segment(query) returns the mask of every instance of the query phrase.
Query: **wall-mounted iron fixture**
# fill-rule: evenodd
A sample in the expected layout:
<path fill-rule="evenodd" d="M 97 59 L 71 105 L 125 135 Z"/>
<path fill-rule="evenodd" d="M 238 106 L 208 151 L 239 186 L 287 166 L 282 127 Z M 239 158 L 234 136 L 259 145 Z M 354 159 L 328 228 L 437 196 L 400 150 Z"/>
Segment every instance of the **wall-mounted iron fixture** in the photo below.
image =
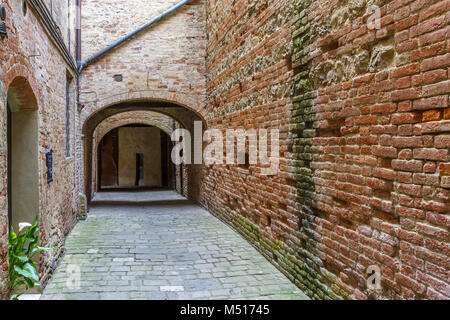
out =
<path fill-rule="evenodd" d="M 7 28 L 5 20 L 6 18 L 6 9 L 4 5 L 0 5 L 0 35 L 2 38 L 6 36 L 7 34 Z"/>
<path fill-rule="evenodd" d="M 114 78 L 113 76 L 114 81 L 118 82 L 122 82 L 123 80 L 123 76 L 120 74 L 116 75 L 114 75 Z"/>
<path fill-rule="evenodd" d="M 3 22 L 6 18 L 6 9 L 4 5 L 0 5 L 0 18 Z"/>
<path fill-rule="evenodd" d="M 23 0 L 22 7 L 23 15 L 26 16 L 28 11 L 28 8 L 26 0 Z"/>

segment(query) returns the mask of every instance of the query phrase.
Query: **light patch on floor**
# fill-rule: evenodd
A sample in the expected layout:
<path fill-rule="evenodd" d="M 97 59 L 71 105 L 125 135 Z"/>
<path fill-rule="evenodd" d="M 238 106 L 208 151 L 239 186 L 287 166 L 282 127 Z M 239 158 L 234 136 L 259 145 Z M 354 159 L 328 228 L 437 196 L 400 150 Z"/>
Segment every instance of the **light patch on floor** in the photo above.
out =
<path fill-rule="evenodd" d="M 165 292 L 182 292 L 184 291 L 184 287 L 182 286 L 161 286 L 160 289 L 160 291 Z"/>

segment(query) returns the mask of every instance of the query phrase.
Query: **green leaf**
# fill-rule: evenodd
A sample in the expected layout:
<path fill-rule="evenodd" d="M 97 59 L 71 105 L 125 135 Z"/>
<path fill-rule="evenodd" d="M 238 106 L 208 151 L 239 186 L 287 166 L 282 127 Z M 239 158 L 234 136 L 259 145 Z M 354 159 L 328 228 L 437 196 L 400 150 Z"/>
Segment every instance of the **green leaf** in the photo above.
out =
<path fill-rule="evenodd" d="M 24 263 L 27 263 L 29 260 L 30 259 L 26 256 L 21 256 L 17 257 L 18 260 Z"/>
<path fill-rule="evenodd" d="M 26 284 L 27 289 L 31 289 L 34 288 L 34 283 L 35 283 L 32 279 L 28 278 L 25 278 L 26 283 L 27 285 Z"/>
<path fill-rule="evenodd" d="M 11 243 L 15 243 L 17 239 L 17 236 L 15 232 L 14 231 L 13 227 L 11 227 L 9 237 L 9 242 Z"/>
<path fill-rule="evenodd" d="M 37 247 L 35 248 L 34 248 L 32 252 L 34 253 L 39 252 L 49 252 L 55 249 L 53 248 Z"/>
<path fill-rule="evenodd" d="M 39 281 L 39 278 L 36 271 L 35 267 L 33 267 L 30 263 L 26 263 L 23 268 L 20 268 L 18 265 L 14 266 L 15 271 L 19 273 L 20 275 L 24 276 L 26 280 L 28 279 L 32 279 L 35 281 Z"/>
<path fill-rule="evenodd" d="M 8 272 L 10 281 L 10 291 L 24 285 L 27 290 L 39 285 L 39 277 L 37 273 L 37 268 L 32 260 L 33 256 L 39 252 L 52 250 L 49 248 L 38 247 L 39 241 L 39 237 L 38 233 L 39 229 L 39 223 L 37 216 L 33 224 L 29 227 L 16 233 L 12 227 L 9 236 L 9 249 L 8 254 L 9 268 Z"/>

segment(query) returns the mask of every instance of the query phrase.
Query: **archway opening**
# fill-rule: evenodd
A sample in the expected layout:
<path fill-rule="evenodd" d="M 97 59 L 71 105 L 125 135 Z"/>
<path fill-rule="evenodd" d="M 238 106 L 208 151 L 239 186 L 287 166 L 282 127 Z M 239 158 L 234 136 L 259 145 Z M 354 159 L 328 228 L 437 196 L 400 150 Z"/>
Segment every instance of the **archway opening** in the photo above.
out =
<path fill-rule="evenodd" d="M 174 130 L 182 128 L 194 134 L 194 125 L 196 121 L 203 123 L 203 130 L 206 130 L 205 121 L 197 114 L 186 107 L 167 102 L 147 101 L 131 102 L 111 105 L 103 108 L 87 116 L 83 123 L 82 131 L 84 144 L 84 164 L 83 177 L 85 184 L 84 192 L 87 198 L 89 204 L 100 189 L 99 164 L 98 154 L 100 153 L 98 143 L 104 138 L 105 134 L 115 128 L 132 124 L 141 124 L 153 126 L 159 128 L 169 136 L 170 143 L 172 142 L 170 137 Z M 171 164 L 169 168 L 173 174 L 169 174 L 168 183 L 169 187 L 190 200 L 197 202 L 200 197 L 201 189 L 201 181 L 203 173 L 203 165 L 192 164 L 180 165 L 174 165 L 171 159 L 171 154 L 172 148 L 170 148 L 168 157 Z M 192 156 L 194 160 L 194 148 L 191 148 Z M 139 160 L 135 158 L 134 165 Z M 117 184 L 120 184 L 117 178 Z"/>
<path fill-rule="evenodd" d="M 38 145 L 39 141 L 38 137 L 39 129 L 38 119 L 37 102 L 33 92 L 26 78 L 18 77 L 10 84 L 7 94 L 7 121 L 8 143 L 8 213 L 9 227 L 13 226 L 17 232 L 19 222 L 24 222 L 33 223 L 34 219 L 39 215 L 39 164 Z"/>
<path fill-rule="evenodd" d="M 97 181 L 98 191 L 110 190 L 137 189 L 150 189 L 159 188 L 172 189 L 176 187 L 173 182 L 175 169 L 169 160 L 172 148 L 172 144 L 169 135 L 159 128 L 153 126 L 142 124 L 129 124 L 114 129 L 108 132 L 101 140 L 98 145 L 97 156 L 97 162 L 98 174 Z"/>

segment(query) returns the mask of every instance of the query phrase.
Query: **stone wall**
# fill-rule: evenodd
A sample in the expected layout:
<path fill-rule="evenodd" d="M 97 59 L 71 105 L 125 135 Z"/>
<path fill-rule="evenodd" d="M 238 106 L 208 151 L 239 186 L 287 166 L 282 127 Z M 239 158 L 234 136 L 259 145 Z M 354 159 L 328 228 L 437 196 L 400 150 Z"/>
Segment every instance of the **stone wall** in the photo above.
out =
<path fill-rule="evenodd" d="M 40 272 L 42 284 L 46 282 L 47 278 L 61 251 L 65 236 L 72 227 L 75 219 L 74 176 L 75 176 L 73 150 L 70 157 L 66 157 L 66 78 L 68 74 L 74 78 L 75 74 L 44 29 L 44 25 L 39 21 L 35 13 L 28 7 L 28 13 L 24 15 L 22 9 L 22 1 L 2 1 L 6 7 L 7 15 L 8 36 L 0 39 L 0 107 L 3 111 L 0 115 L 0 174 L 2 178 L 0 186 L 0 299 L 8 297 L 8 266 L 7 262 L 8 242 L 7 167 L 7 115 L 6 111 L 7 93 L 13 80 L 22 77 L 31 87 L 30 94 L 36 98 L 39 122 L 38 140 L 39 144 L 39 206 L 40 228 L 41 245 L 58 248 L 50 254 L 42 254 Z M 51 184 L 47 184 L 45 153 L 47 148 L 53 149 L 53 166 L 54 180 Z M 70 109 L 72 122 L 76 116 L 75 101 L 76 95 L 75 86 L 73 84 L 70 91 L 71 99 Z M 62 16 L 60 22 L 67 25 L 66 18 Z M 70 139 L 73 147 L 74 136 L 70 135 Z M 72 133 L 74 125 L 71 121 Z"/>
<path fill-rule="evenodd" d="M 237 1 L 208 1 L 208 92 L 209 126 L 220 128 L 281 127 L 280 173 L 275 177 L 258 178 L 256 166 L 246 171 L 236 167 L 210 167 L 203 182 L 203 204 L 242 233 L 269 259 L 312 298 L 353 299 L 449 299 L 449 228 L 450 224 L 449 169 L 449 61 L 448 22 L 449 1 L 398 0 L 372 1 L 355 0 Z M 366 271 L 371 265 L 381 269 L 381 291 L 369 290 Z"/>

